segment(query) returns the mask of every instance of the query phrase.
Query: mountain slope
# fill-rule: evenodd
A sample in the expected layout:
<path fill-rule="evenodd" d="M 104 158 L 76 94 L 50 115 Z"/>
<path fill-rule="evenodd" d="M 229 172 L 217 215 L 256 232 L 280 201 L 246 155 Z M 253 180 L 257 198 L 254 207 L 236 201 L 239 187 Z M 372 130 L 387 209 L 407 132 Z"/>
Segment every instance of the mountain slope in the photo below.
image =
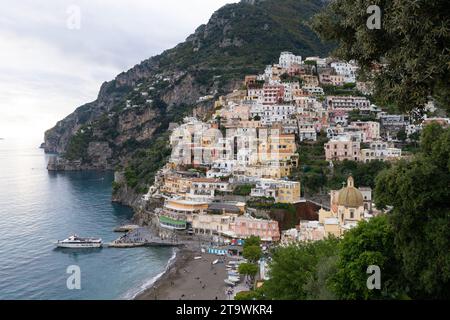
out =
<path fill-rule="evenodd" d="M 212 108 L 212 101 L 197 103 L 199 98 L 206 95 L 217 96 L 232 91 L 240 86 L 244 75 L 263 71 L 264 66 L 275 61 L 281 51 L 288 50 L 301 55 L 327 55 L 331 46 L 322 44 L 305 22 L 325 5 L 323 0 L 247 0 L 239 3 L 226 5 L 213 14 L 208 23 L 199 27 L 186 41 L 163 53 L 142 62 L 126 72 L 120 74 L 113 80 L 102 85 L 97 100 L 82 106 L 51 129 L 46 132 L 44 146 L 47 152 L 58 152 L 67 160 L 49 165 L 49 169 L 111 169 L 117 165 L 125 165 L 130 159 L 132 154 L 149 147 L 165 132 L 171 122 L 178 122 L 186 115 L 196 109 L 200 116 Z"/>

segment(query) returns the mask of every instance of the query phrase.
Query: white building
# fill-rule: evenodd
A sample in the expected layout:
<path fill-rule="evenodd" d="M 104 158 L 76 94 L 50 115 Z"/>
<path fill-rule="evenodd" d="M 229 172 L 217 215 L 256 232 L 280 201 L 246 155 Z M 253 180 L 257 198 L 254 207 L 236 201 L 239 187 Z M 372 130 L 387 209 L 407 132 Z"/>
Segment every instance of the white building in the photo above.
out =
<path fill-rule="evenodd" d="M 331 67 L 335 69 L 335 70 L 338 75 L 342 75 L 344 78 L 344 82 L 347 83 L 356 83 L 356 77 L 358 69 L 359 68 L 355 65 L 350 63 L 344 62 L 333 62 L 332 64 L 331 62 Z"/>
<path fill-rule="evenodd" d="M 251 190 L 251 197 L 259 197 L 274 198 L 276 202 L 287 203 L 297 203 L 301 201 L 300 194 L 300 182 L 290 181 L 285 180 L 263 179 L 258 179 L 256 185 L 256 187 Z"/>
<path fill-rule="evenodd" d="M 261 120 L 261 124 L 265 126 L 267 125 L 271 125 L 275 123 L 284 123 L 289 124 L 289 121 L 292 120 L 292 116 L 297 113 L 297 107 L 294 105 L 283 105 L 275 104 L 273 105 L 267 105 L 263 106 L 262 111 Z M 255 110 L 259 113 L 258 109 Z M 254 116 L 252 111 L 251 115 Z"/>
<path fill-rule="evenodd" d="M 328 96 L 326 102 L 327 100 L 327 106 L 329 110 L 340 110 L 347 111 L 358 110 L 366 112 L 370 112 L 371 108 L 370 102 L 367 98 L 363 97 L 351 96 Z"/>
<path fill-rule="evenodd" d="M 284 101 L 289 102 L 293 101 L 294 97 L 294 92 L 300 89 L 300 84 L 297 82 L 291 82 L 287 83 L 282 83 L 282 84 L 284 87 Z"/>
<path fill-rule="evenodd" d="M 303 57 L 294 55 L 292 52 L 282 52 L 279 59 L 279 64 L 282 68 L 286 69 L 290 68 L 293 64 L 298 64 L 298 65 L 302 64 L 302 58 Z"/>
<path fill-rule="evenodd" d="M 389 147 L 388 142 L 378 141 L 370 143 L 370 149 L 361 149 L 361 161 L 368 163 L 368 162 L 377 160 L 382 161 L 389 161 L 399 159 L 402 157 L 402 150 L 398 148 Z"/>
<path fill-rule="evenodd" d="M 324 91 L 322 87 L 308 86 L 303 86 L 302 89 L 310 94 L 317 95 L 324 95 Z"/>
<path fill-rule="evenodd" d="M 299 121 L 298 124 L 298 132 L 299 138 L 301 142 L 306 141 L 317 141 L 317 131 L 316 131 L 314 123 L 308 123 Z"/>
<path fill-rule="evenodd" d="M 311 61 L 316 63 L 317 65 L 317 67 L 325 67 L 327 66 L 327 62 L 325 58 L 315 57 L 308 57 L 305 59 L 305 63 L 307 61 Z"/>

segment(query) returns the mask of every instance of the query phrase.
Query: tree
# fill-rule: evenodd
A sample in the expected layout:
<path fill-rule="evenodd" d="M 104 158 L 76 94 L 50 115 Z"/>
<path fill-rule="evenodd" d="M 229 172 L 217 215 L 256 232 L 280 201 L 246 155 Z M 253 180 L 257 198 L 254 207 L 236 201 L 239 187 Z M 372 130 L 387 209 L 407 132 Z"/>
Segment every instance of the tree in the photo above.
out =
<path fill-rule="evenodd" d="M 449 88 L 450 84 L 448 57 L 450 53 L 450 34 L 448 10 L 448 0 L 402 1 L 379 0 L 375 2 L 382 10 L 381 21 L 382 25 L 381 29 L 371 29 L 367 27 L 367 22 L 372 13 L 367 13 L 367 9 L 375 3 L 371 0 L 356 1 L 352 0 L 336 0 L 330 2 L 326 9 L 314 17 L 312 24 L 313 29 L 325 40 L 329 40 L 339 43 L 334 55 L 346 60 L 356 59 L 361 67 L 361 73 L 370 79 L 375 80 L 375 95 L 384 102 L 394 102 L 404 111 L 423 108 L 431 95 L 448 108 L 449 104 L 442 103 L 449 100 L 450 94 Z M 371 72 L 375 65 L 380 72 Z"/>
<path fill-rule="evenodd" d="M 250 246 L 248 246 L 244 247 L 243 251 L 243 255 L 245 259 L 252 263 L 255 263 L 260 260 L 260 259 L 262 255 L 262 251 L 260 247 L 261 246 L 252 245 Z"/>
<path fill-rule="evenodd" d="M 340 245 L 339 255 L 337 265 L 337 271 L 330 281 L 331 287 L 339 299 L 348 299 L 352 300 L 369 299 L 381 299 L 396 298 L 403 292 L 401 284 L 401 274 L 398 262 L 394 253 L 394 242 L 393 244 L 394 232 L 388 222 L 387 216 L 380 216 L 370 220 L 369 222 L 364 221 L 359 223 L 357 227 L 345 233 Z M 372 265 L 380 267 L 381 273 L 381 290 L 370 290 L 367 285 L 367 281 L 370 274 L 367 274 L 368 267 Z"/>
<path fill-rule="evenodd" d="M 405 142 L 407 138 L 407 135 L 406 130 L 403 126 L 398 132 L 397 135 L 397 139 L 403 142 Z"/>
<path fill-rule="evenodd" d="M 377 178 L 375 191 L 377 208 L 383 208 L 391 205 L 390 221 L 393 227 L 396 253 L 400 258 L 406 283 L 410 290 L 409 295 L 414 298 L 450 298 L 450 197 L 450 128 L 444 129 L 435 123 L 425 127 L 422 133 L 420 151 L 411 162 L 402 161 L 390 169 L 381 173 Z"/>
<path fill-rule="evenodd" d="M 270 267 L 270 279 L 264 283 L 264 293 L 268 299 L 291 300 L 296 300 L 313 299 L 323 294 L 332 298 L 332 294 L 328 290 L 327 281 L 331 276 L 333 268 L 328 268 L 329 273 L 321 273 L 325 270 L 319 268 L 319 264 L 326 260 L 325 259 L 336 256 L 338 247 L 339 239 L 331 238 L 326 240 L 308 243 L 301 243 L 292 245 L 285 247 L 278 247 L 274 250 Z M 320 290 L 316 288 L 320 286 Z"/>
<path fill-rule="evenodd" d="M 256 275 L 257 275 L 258 271 L 258 267 L 256 264 L 250 263 L 242 263 L 244 264 L 240 264 L 238 269 L 239 273 L 239 274 L 243 275 L 248 276 L 253 280 Z"/>
<path fill-rule="evenodd" d="M 245 240 L 244 245 L 243 247 L 245 248 L 251 246 L 258 246 L 258 248 L 261 244 L 261 240 L 260 237 L 256 236 L 251 236 L 246 239 Z"/>

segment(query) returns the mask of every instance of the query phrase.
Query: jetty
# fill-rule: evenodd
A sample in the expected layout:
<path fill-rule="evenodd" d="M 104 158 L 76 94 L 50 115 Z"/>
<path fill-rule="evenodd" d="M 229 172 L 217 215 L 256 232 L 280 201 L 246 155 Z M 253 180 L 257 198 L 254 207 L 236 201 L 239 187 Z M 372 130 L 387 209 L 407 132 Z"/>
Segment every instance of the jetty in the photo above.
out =
<path fill-rule="evenodd" d="M 117 227 L 112 231 L 116 232 L 121 233 L 127 233 L 129 232 L 140 228 L 140 226 L 136 225 L 125 225 Z"/>
<path fill-rule="evenodd" d="M 185 243 L 180 242 L 174 238 L 170 239 L 162 239 L 152 234 L 148 228 L 138 227 L 128 232 L 120 237 L 114 241 L 105 245 L 109 247 L 114 248 L 125 248 L 148 247 L 176 247 L 183 246 Z"/>

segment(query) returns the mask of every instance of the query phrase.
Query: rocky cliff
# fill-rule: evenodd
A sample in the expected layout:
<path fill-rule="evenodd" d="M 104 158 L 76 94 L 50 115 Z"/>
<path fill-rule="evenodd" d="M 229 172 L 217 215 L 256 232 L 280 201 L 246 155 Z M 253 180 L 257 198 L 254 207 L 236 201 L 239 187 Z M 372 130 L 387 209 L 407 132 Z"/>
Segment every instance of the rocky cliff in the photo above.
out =
<path fill-rule="evenodd" d="M 322 43 L 307 25 L 306 21 L 323 7 L 323 0 L 267 0 L 263 1 L 248 1 L 227 5 L 215 12 L 207 24 L 201 26 L 182 43 L 173 48 L 142 62 L 126 72 L 121 73 L 113 80 L 103 84 L 96 100 L 80 107 L 45 133 L 44 149 L 48 152 L 57 152 L 61 158 L 50 163 L 49 170 L 64 170 L 111 169 L 119 166 L 126 175 L 126 184 L 134 188 L 151 183 L 154 172 L 165 160 L 167 150 L 156 149 L 154 145 L 165 146 L 160 140 L 171 123 L 180 121 L 195 109 L 200 117 L 211 109 L 214 101 L 199 102 L 199 97 L 208 96 L 217 97 L 240 87 L 244 75 L 263 71 L 264 66 L 275 61 L 281 51 L 288 50 L 301 55 L 326 55 L 331 47 Z"/>

